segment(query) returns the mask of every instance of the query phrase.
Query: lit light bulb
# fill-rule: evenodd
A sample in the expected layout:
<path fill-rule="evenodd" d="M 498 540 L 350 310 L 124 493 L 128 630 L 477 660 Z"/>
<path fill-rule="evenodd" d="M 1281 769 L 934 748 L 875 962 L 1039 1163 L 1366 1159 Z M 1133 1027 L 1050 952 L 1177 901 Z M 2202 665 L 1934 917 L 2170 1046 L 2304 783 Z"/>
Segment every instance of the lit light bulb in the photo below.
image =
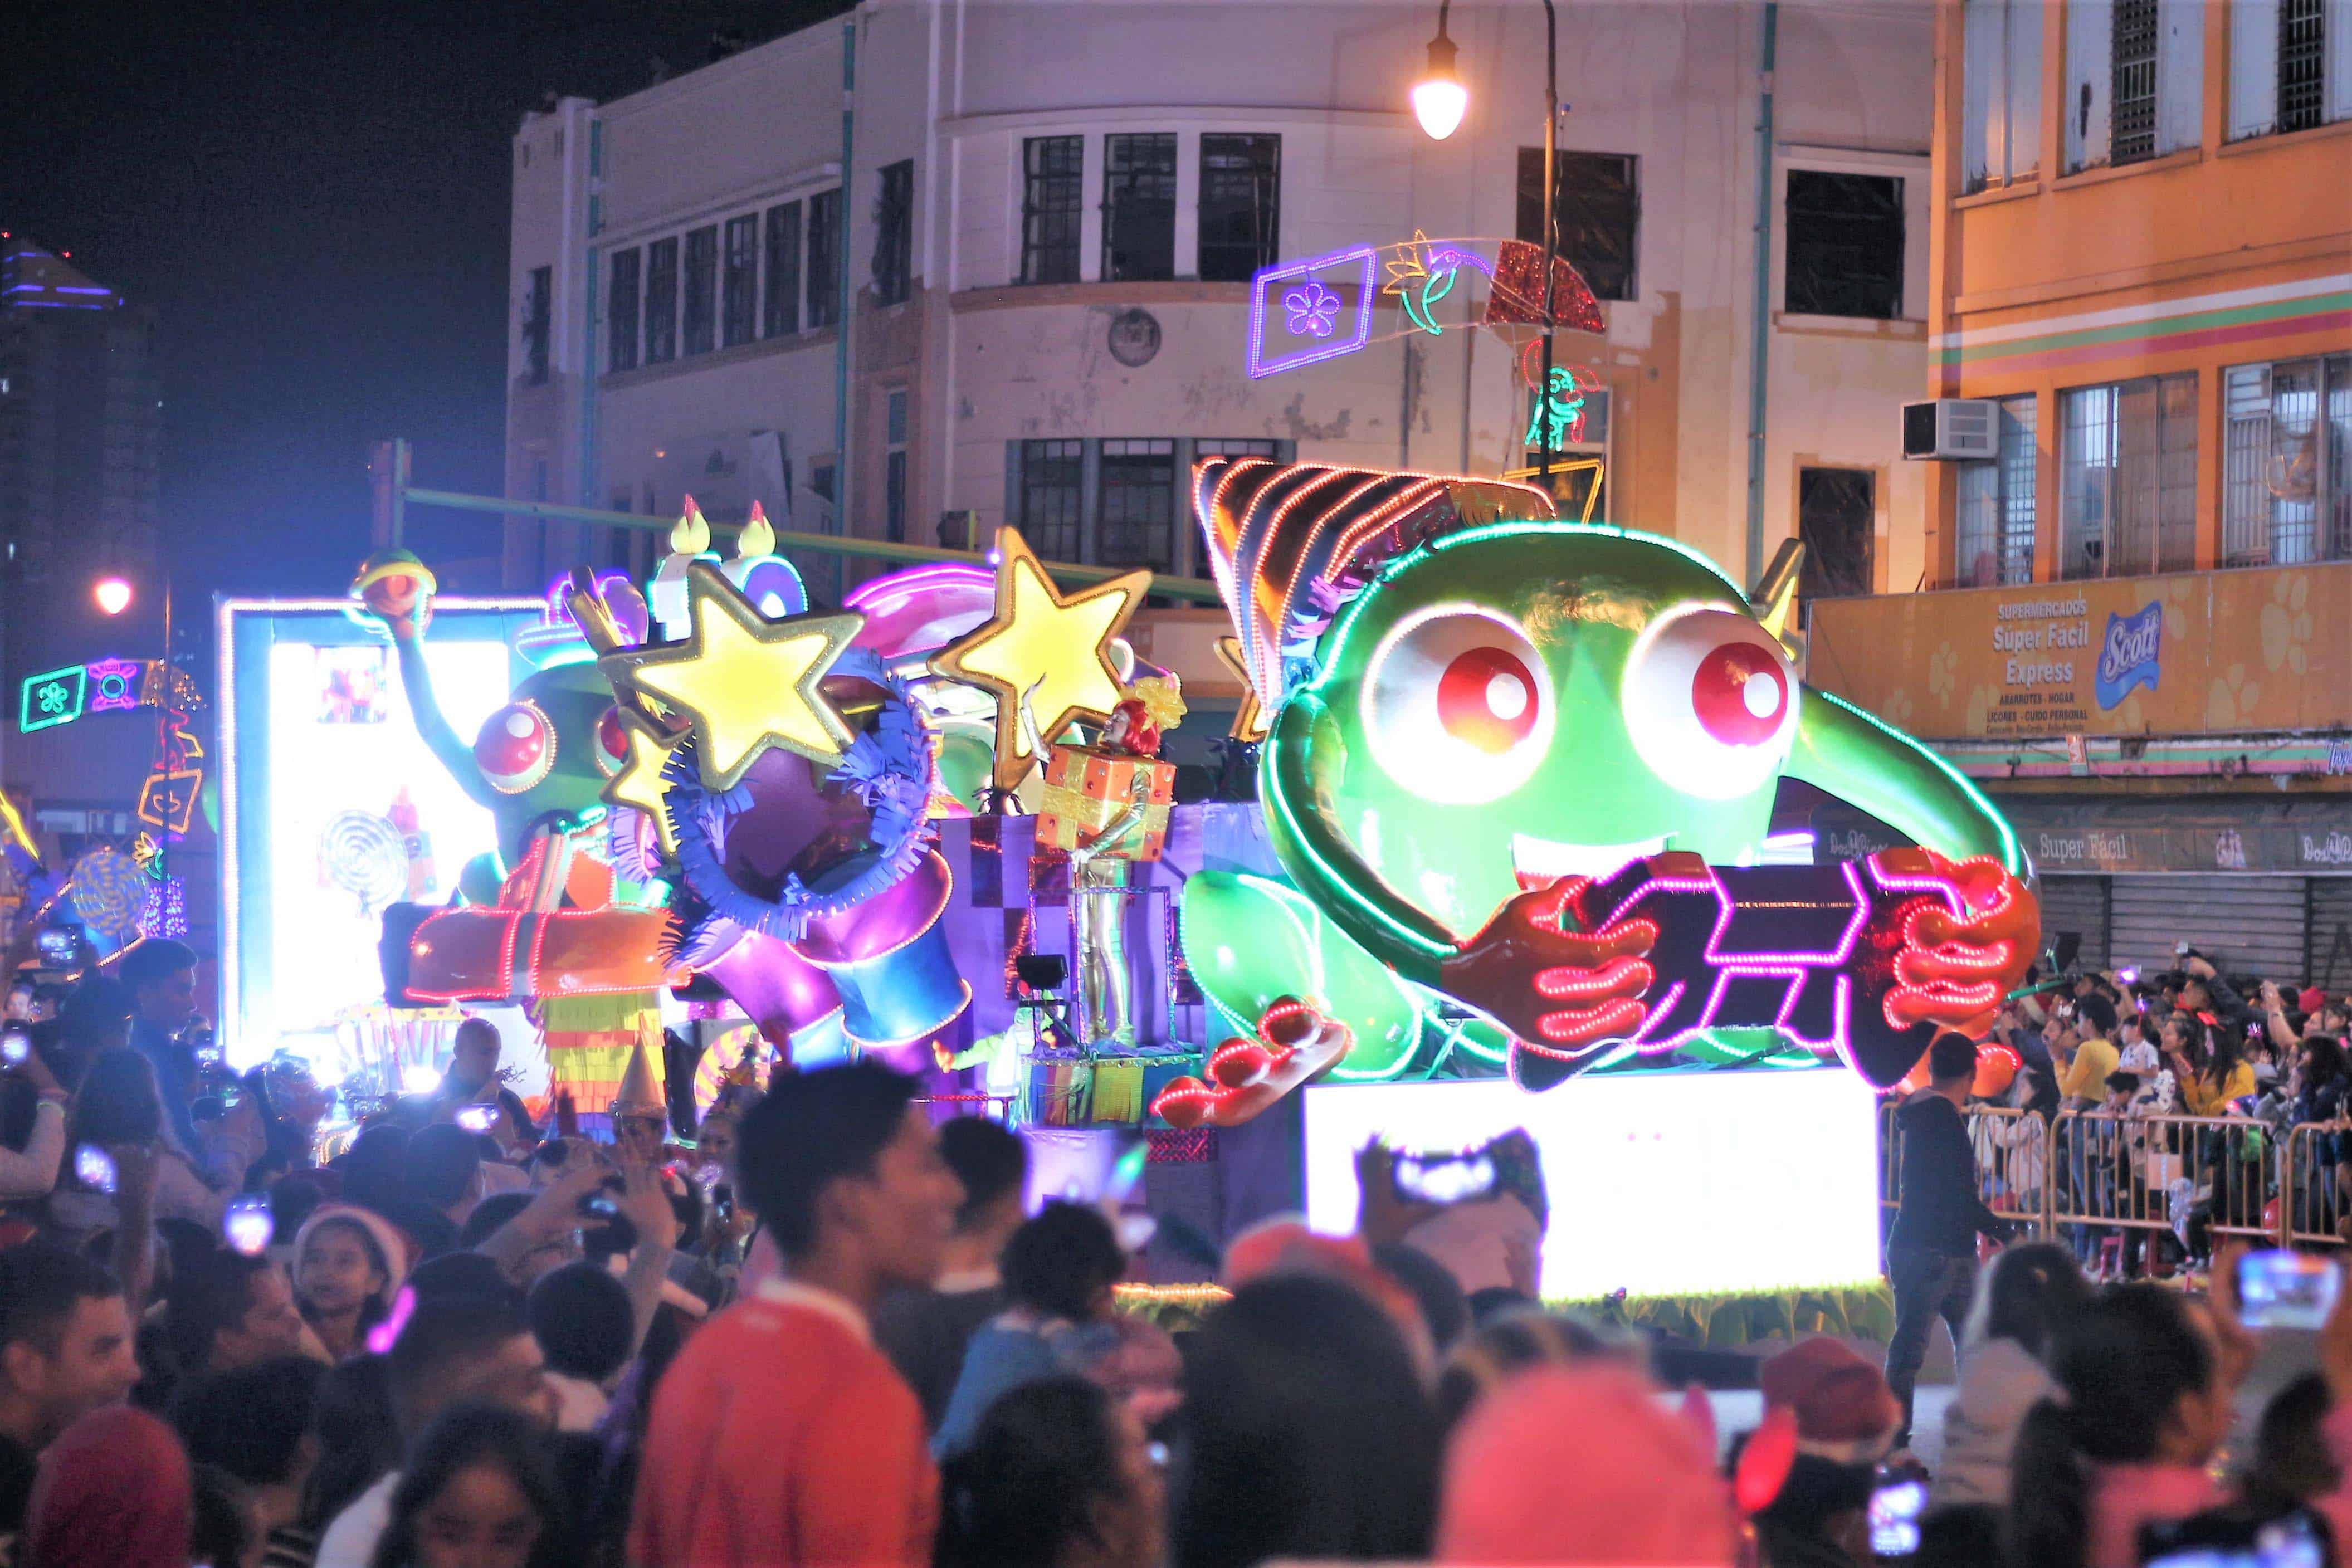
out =
<path fill-rule="evenodd" d="M 129 607 L 134 595 L 131 583 L 120 577 L 110 576 L 100 580 L 93 587 L 93 597 L 98 608 L 108 616 L 119 615 Z"/>
<path fill-rule="evenodd" d="M 1433 140 L 1444 141 L 1458 128 L 1465 114 L 1468 99 L 1467 90 L 1459 81 L 1449 78 L 1433 78 L 1419 83 L 1411 90 L 1413 109 L 1423 131 Z"/>

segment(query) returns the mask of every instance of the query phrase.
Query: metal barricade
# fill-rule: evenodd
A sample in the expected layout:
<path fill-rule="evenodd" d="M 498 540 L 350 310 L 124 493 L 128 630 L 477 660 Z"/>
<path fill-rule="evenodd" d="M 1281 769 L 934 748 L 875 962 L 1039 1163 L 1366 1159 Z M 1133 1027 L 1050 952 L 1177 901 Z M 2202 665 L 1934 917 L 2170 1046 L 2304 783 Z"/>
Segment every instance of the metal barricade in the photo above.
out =
<path fill-rule="evenodd" d="M 2191 1252 L 2206 1252 L 2213 1237 L 2242 1236 L 2278 1245 L 2281 1227 L 2263 1223 L 2265 1206 L 2275 1189 L 2280 1162 L 2272 1128 L 2244 1118 L 2117 1115 L 2072 1111 L 2062 1113 L 2051 1129 L 2052 1225 L 2069 1235 L 2102 1242 L 2121 1237 L 2126 1265 L 2147 1236 L 2168 1229 L 2183 1236 Z"/>
<path fill-rule="evenodd" d="M 2039 1236 L 2047 1236 L 2055 1187 L 2051 1181 L 2051 1126 L 2039 1113 L 2020 1108 L 1976 1107 L 1967 1112 L 1967 1124 L 1974 1154 L 1979 1197 L 1994 1213 Z"/>
<path fill-rule="evenodd" d="M 2346 1239 L 2341 1227 L 2352 1209 L 2345 1189 L 2352 1181 L 2352 1166 L 2339 1157 L 2352 1151 L 2352 1134 L 2318 1123 L 2292 1127 L 2287 1138 L 2280 1202 L 2286 1246 L 2341 1246 Z"/>

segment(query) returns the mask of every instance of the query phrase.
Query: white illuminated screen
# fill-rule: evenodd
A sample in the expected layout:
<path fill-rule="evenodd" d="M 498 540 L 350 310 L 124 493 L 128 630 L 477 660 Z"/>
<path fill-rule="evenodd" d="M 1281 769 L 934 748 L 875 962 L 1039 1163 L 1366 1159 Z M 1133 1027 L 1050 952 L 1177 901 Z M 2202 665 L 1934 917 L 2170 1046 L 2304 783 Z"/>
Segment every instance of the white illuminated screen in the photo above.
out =
<path fill-rule="evenodd" d="M 1352 1233 L 1357 1220 L 1356 1151 L 1377 1134 L 1401 1152 L 1442 1154 L 1476 1146 L 1513 1128 L 1524 1128 L 1538 1145 L 1550 1214 L 1542 1253 L 1541 1293 L 1549 1300 L 1593 1300 L 1622 1290 L 1636 1297 L 1848 1286 L 1879 1278 L 1874 1094 L 1851 1071 L 1827 1070 L 1582 1077 L 1534 1095 L 1504 1080 L 1408 1084 L 1320 1085 L 1304 1090 L 1306 1194 L 1310 1226 L 1327 1234 Z"/>
<path fill-rule="evenodd" d="M 390 645 L 320 645 L 280 639 L 270 645 L 268 664 L 268 821 L 247 823 L 267 871 L 242 896 L 269 899 L 268 971 L 242 992 L 237 1055 L 262 1057 L 280 1032 L 322 1028 L 349 1008 L 383 999 L 383 983 L 378 951 L 382 908 L 371 909 L 331 871 L 324 838 L 329 823 L 346 811 L 367 812 L 404 826 L 412 810 L 418 839 L 399 898 L 431 904 L 446 903 L 464 862 L 496 846 L 491 813 L 467 798 L 417 736 Z M 467 743 L 509 694 L 509 657 L 503 641 L 445 639 L 436 634 L 425 644 L 436 695 L 456 733 Z"/>

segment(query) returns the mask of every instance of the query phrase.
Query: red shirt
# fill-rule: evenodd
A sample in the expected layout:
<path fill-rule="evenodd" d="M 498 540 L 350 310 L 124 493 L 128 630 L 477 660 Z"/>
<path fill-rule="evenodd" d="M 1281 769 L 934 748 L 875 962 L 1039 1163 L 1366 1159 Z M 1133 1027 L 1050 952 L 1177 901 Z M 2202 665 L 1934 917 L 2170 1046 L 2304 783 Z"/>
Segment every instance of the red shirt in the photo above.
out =
<path fill-rule="evenodd" d="M 938 1483 L 918 1398 L 871 1341 L 863 1315 L 837 1295 L 773 1280 L 698 1331 L 663 1377 L 655 1398 L 635 1496 L 628 1558 L 640 1568 L 928 1568 L 937 1521 Z"/>

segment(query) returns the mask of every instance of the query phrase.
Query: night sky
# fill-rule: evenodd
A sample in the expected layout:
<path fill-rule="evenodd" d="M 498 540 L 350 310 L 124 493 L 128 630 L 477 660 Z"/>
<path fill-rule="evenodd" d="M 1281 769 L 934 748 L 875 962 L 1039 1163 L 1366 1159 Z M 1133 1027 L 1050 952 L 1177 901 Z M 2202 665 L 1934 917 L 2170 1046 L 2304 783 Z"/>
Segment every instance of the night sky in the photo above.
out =
<path fill-rule="evenodd" d="M 367 447 L 374 438 L 404 434 L 415 443 L 416 484 L 487 494 L 500 489 L 510 138 L 550 90 L 606 99 L 649 85 L 658 58 L 678 71 L 707 62 L 719 27 L 756 43 L 845 7 L 827 0 L 592 0 L 572 4 L 240 0 L 236 5 L 0 5 L 0 227 L 29 236 L 158 314 L 166 408 L 162 510 L 177 594 L 341 591 L 368 540 Z M 411 539 L 428 559 L 482 554 L 487 514 L 411 513 Z"/>

